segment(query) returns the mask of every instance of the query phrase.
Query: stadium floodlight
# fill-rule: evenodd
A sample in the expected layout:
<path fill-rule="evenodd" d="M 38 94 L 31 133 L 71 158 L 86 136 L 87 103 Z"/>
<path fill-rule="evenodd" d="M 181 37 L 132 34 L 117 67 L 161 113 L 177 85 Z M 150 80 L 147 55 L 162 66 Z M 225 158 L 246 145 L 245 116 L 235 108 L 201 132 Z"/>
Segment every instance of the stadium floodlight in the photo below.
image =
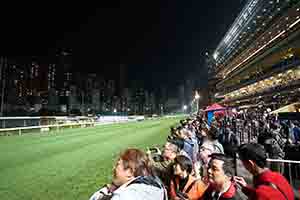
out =
<path fill-rule="evenodd" d="M 201 97 L 200 96 L 196 90 L 196 93 L 194 98 L 197 100 Z"/>
<path fill-rule="evenodd" d="M 216 52 L 213 54 L 213 57 L 216 61 L 217 59 L 219 54 L 220 53 Z"/>
<path fill-rule="evenodd" d="M 184 105 L 183 108 L 184 111 L 186 111 L 188 107 L 186 106 L 188 105 Z"/>

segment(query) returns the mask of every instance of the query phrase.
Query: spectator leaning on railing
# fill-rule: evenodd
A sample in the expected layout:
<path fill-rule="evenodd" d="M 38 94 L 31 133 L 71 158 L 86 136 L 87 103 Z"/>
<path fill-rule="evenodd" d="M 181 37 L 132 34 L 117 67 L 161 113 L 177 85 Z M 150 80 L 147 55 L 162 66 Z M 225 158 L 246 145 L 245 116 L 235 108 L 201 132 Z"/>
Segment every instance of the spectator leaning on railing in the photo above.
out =
<path fill-rule="evenodd" d="M 266 162 L 267 156 L 263 146 L 253 143 L 248 144 L 240 145 L 238 152 L 240 158 L 242 162 L 245 167 L 253 176 L 253 181 L 254 187 L 248 186 L 243 177 L 235 177 L 235 181 L 243 187 L 243 192 L 252 200 L 275 200 L 273 199 L 280 200 L 294 200 L 294 196 L 292 187 L 291 187 L 286 179 L 280 174 L 276 172 L 273 172 L 266 167 Z"/>
<path fill-rule="evenodd" d="M 114 200 L 167 200 L 167 195 L 163 185 L 162 184 L 159 179 L 153 176 L 149 164 L 149 160 L 146 154 L 140 150 L 136 149 L 128 149 L 121 153 L 114 169 L 113 180 L 111 184 L 106 186 L 102 188 L 98 191 L 93 194 L 90 200 L 105 200 L 109 199 Z"/>

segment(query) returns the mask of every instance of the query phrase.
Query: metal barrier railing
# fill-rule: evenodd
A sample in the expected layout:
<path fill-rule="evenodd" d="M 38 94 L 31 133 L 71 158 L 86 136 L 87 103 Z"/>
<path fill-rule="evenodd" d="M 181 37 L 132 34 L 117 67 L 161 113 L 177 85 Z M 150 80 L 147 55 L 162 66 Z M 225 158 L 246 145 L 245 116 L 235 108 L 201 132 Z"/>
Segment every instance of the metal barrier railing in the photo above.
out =
<path fill-rule="evenodd" d="M 257 142 L 258 135 L 259 133 L 257 128 L 252 126 L 246 126 L 238 125 L 236 129 L 236 135 L 238 136 L 240 144 L 246 143 Z"/>
<path fill-rule="evenodd" d="M 282 174 L 289 182 L 293 187 L 295 196 L 295 199 L 300 199 L 299 195 L 300 183 L 300 161 L 291 160 L 273 159 L 267 159 L 268 167 L 273 171 L 275 171 Z M 252 178 L 252 174 L 249 173 L 243 165 L 241 160 L 237 157 L 234 164 L 235 170 L 235 175 L 243 177 L 246 181 L 246 182 L 251 184 L 253 179 Z"/>
<path fill-rule="evenodd" d="M 273 159 L 267 159 L 268 166 L 272 171 L 276 171 L 282 174 L 296 190 L 300 188 L 300 161 L 292 160 Z"/>

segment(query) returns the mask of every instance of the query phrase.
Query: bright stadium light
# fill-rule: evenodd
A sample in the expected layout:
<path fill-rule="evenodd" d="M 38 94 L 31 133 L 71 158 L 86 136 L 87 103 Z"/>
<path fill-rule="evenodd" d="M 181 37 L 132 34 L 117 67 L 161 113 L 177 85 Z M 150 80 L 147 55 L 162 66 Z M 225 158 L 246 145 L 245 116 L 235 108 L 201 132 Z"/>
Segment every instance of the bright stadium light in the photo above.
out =
<path fill-rule="evenodd" d="M 218 52 L 215 52 L 213 55 L 213 57 L 216 61 L 218 57 Z"/>
<path fill-rule="evenodd" d="M 196 90 L 195 98 L 197 101 L 200 97 L 200 96 Z"/>
<path fill-rule="evenodd" d="M 183 108 L 184 111 L 188 110 L 187 109 L 187 105 L 184 105 Z"/>

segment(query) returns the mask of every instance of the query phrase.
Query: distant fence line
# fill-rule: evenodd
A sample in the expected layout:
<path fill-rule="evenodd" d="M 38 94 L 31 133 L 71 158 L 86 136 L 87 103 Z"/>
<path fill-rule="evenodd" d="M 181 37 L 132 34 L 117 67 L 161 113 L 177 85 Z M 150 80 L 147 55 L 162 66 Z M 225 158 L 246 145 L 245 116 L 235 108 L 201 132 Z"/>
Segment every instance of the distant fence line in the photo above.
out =
<path fill-rule="evenodd" d="M 53 129 L 57 131 L 58 131 L 62 128 L 67 128 L 65 127 L 71 128 L 82 127 L 80 128 L 94 126 L 94 122 L 85 122 L 83 123 L 72 123 L 60 124 L 50 125 L 34 126 L 22 127 L 10 128 L 6 128 L 0 129 L 0 135 L 11 135 L 15 133 L 19 134 L 17 135 L 22 135 L 22 132 L 23 134 L 25 130 L 40 130 L 40 132 L 46 132 L 51 130 L 49 129 Z"/>
<path fill-rule="evenodd" d="M 0 117 L 0 135 L 11 135 L 16 134 L 21 135 L 26 132 L 30 132 L 35 130 L 39 130 L 41 132 L 46 132 L 52 130 L 58 131 L 63 128 L 88 127 L 98 125 L 110 124 L 117 123 L 133 121 L 141 121 L 145 120 L 145 116 L 104 116 L 94 117 L 78 116 L 74 117 L 64 116 L 48 116 L 30 117 L 24 116 L 26 117 Z"/>
<path fill-rule="evenodd" d="M 80 116 L 76 117 L 58 116 L 50 116 L 30 117 L 24 116 L 26 117 L 0 117 L 0 124 L 1 126 L 0 131 L 0 135 L 8 135 L 17 134 L 21 135 L 27 131 L 28 132 L 35 130 L 39 130 L 40 132 L 44 132 L 49 131 L 54 129 L 58 131 L 62 128 L 68 128 L 81 127 L 94 126 L 94 119 L 90 117 L 84 117 Z"/>
<path fill-rule="evenodd" d="M 89 117 L 81 116 L 74 117 L 62 116 L 48 116 L 30 117 L 24 116 L 22 117 L 0 117 L 0 128 L 12 128 L 21 127 L 40 126 L 47 125 L 62 124 L 68 122 L 70 123 L 75 122 L 89 121 L 93 118 Z"/>

